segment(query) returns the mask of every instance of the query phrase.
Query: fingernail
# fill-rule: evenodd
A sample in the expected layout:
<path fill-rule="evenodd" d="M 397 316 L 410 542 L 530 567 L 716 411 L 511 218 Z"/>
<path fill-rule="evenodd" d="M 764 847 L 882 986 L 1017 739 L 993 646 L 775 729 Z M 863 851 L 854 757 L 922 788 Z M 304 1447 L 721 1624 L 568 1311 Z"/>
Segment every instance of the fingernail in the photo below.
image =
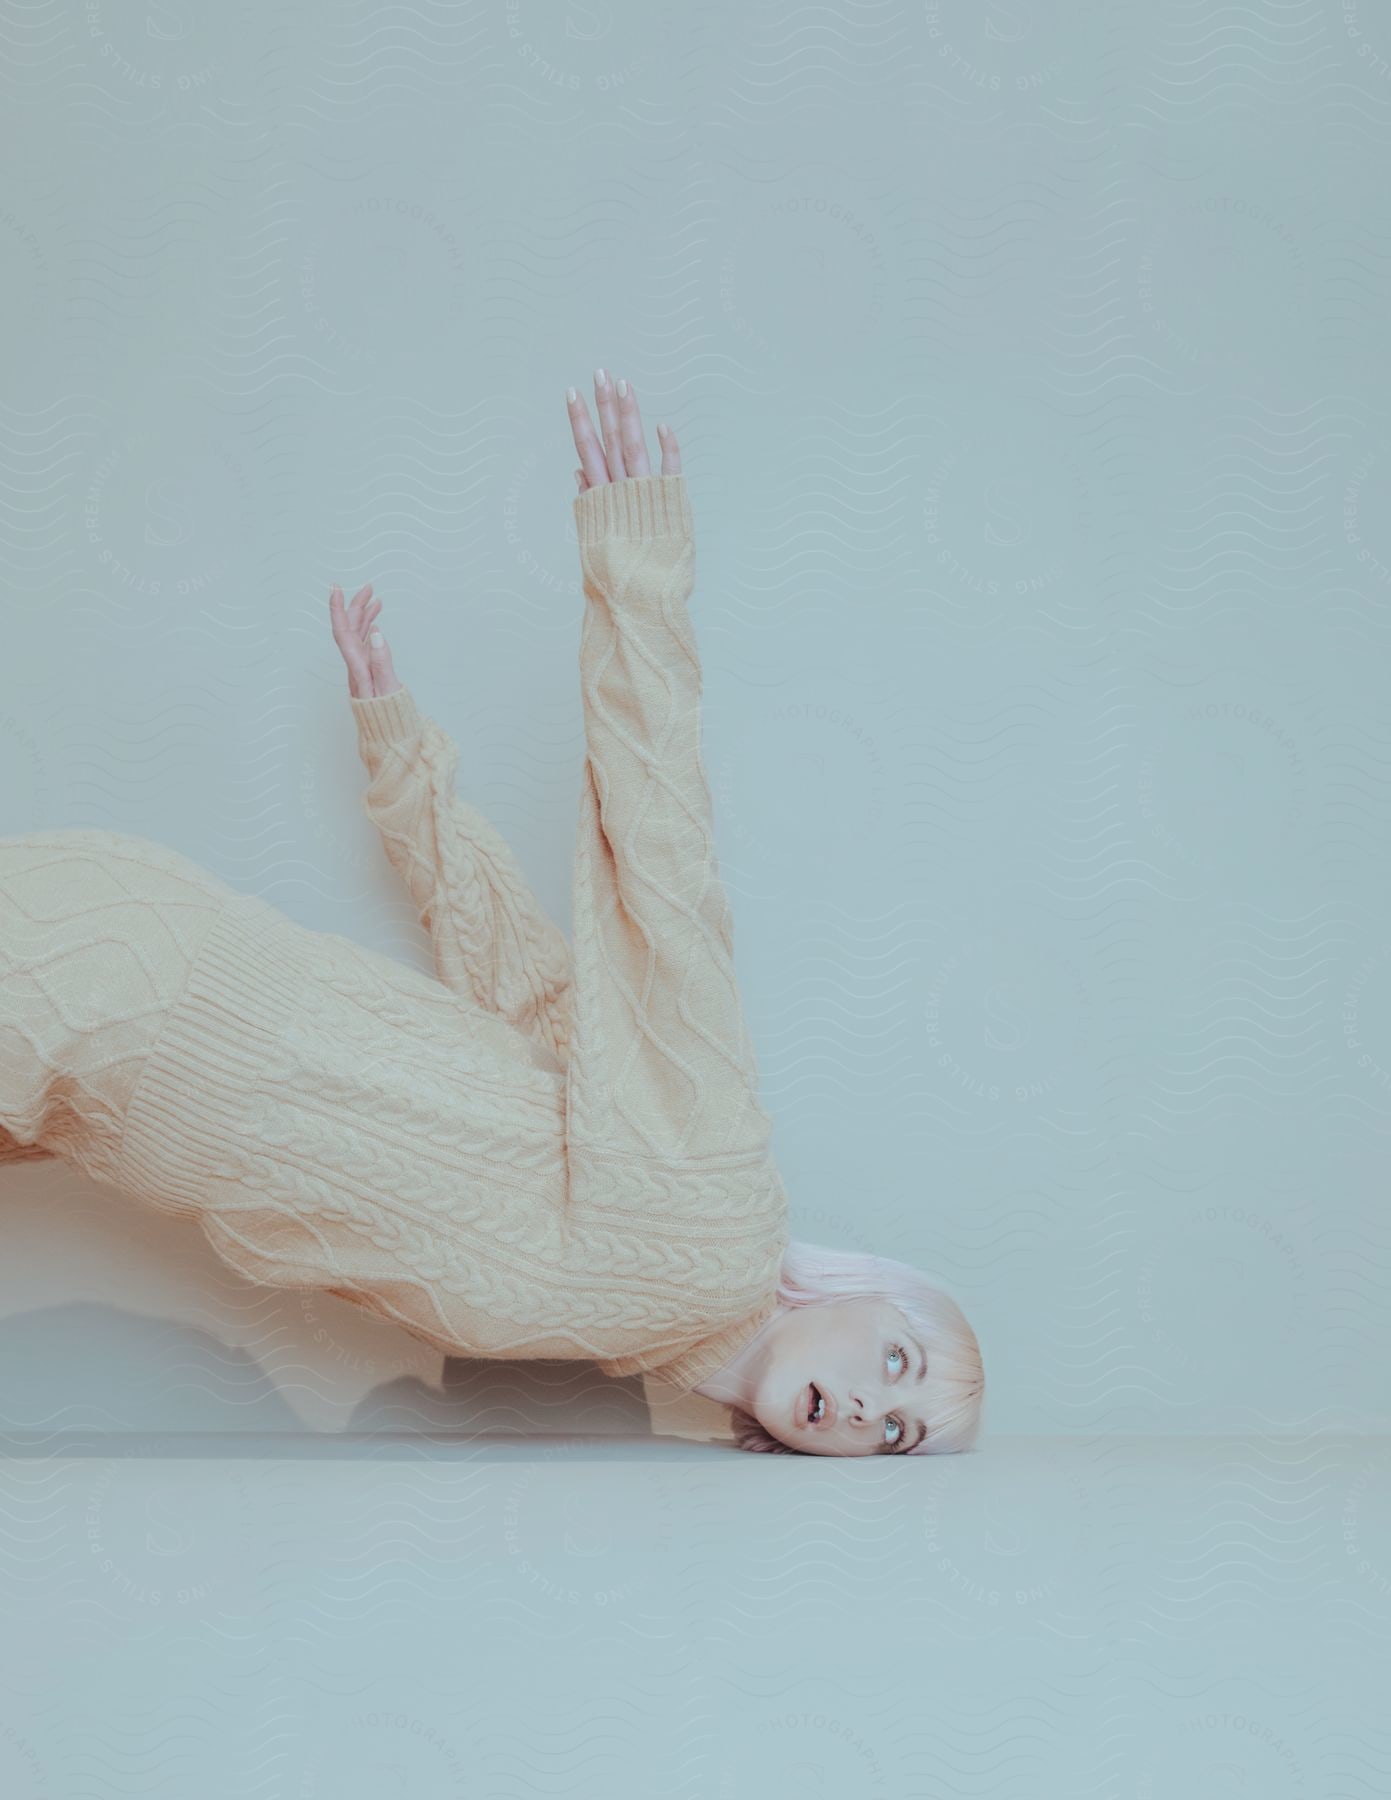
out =
<path fill-rule="evenodd" d="M 659 436 L 666 436 L 667 428 L 665 422 L 658 421 L 656 428 Z"/>
<path fill-rule="evenodd" d="M 567 388 L 567 401 L 572 404 L 577 400 L 577 390 L 572 386 Z"/>
<path fill-rule="evenodd" d="M 628 382 L 624 379 L 620 378 L 617 383 L 617 391 L 620 397 L 626 397 L 628 392 Z"/>
<path fill-rule="evenodd" d="M 380 631 L 374 630 L 370 635 L 370 642 L 372 646 L 378 648 L 382 646 L 384 640 Z"/>
<path fill-rule="evenodd" d="M 607 385 L 607 374 L 603 368 L 596 368 L 595 375 L 596 384 L 602 387 Z"/>

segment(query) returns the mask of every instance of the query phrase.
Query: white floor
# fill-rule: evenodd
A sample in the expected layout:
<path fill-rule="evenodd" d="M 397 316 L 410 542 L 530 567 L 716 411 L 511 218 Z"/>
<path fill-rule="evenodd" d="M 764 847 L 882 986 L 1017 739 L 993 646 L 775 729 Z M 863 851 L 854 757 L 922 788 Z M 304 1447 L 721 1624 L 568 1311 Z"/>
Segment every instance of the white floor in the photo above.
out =
<path fill-rule="evenodd" d="M 754 1457 L 667 1441 L 512 1443 L 359 1436 L 338 1441 L 218 1433 L 216 1446 L 181 1434 L 118 1435 L 86 1446 L 12 1439 L 0 1470 L 4 1555 L 0 1792 L 8 1800 L 105 1800 L 145 1794 L 217 1800 L 476 1796 L 836 1796 L 991 1796 L 991 1800 L 1376 1798 L 1391 1791 L 1391 1440 L 1367 1438 L 996 1438 L 971 1457 L 876 1463 Z"/>

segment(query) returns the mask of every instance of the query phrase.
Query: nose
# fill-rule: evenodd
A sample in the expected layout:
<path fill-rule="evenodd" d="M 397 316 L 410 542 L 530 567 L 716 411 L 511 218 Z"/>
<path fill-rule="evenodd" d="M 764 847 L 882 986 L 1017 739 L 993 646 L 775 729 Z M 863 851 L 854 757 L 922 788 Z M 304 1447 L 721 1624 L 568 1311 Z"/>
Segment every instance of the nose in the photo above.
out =
<path fill-rule="evenodd" d="M 872 1424 L 880 1421 L 889 1409 L 886 1403 L 881 1404 L 880 1409 L 876 1412 L 871 1403 L 872 1391 L 867 1388 L 852 1391 L 850 1397 L 852 1418 L 865 1421 Z"/>

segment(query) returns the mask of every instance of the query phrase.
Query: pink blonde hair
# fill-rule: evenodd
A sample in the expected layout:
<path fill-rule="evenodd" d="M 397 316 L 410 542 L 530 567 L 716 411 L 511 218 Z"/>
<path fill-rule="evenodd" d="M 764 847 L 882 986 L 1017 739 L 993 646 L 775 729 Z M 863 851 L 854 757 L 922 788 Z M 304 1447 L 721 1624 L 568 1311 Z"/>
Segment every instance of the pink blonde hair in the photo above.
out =
<path fill-rule="evenodd" d="M 955 1301 L 913 1266 L 891 1258 L 793 1241 L 784 1254 L 777 1297 L 782 1306 L 796 1307 L 832 1303 L 858 1297 L 883 1298 L 901 1309 L 920 1337 L 928 1356 L 928 1372 L 922 1388 L 928 1432 L 920 1447 L 908 1455 L 954 1453 L 972 1448 L 980 1428 L 984 1389 L 983 1366 L 977 1337 Z M 732 1406 L 731 1418 L 736 1448 L 755 1452 L 800 1454 L 769 1434 L 748 1411 Z"/>

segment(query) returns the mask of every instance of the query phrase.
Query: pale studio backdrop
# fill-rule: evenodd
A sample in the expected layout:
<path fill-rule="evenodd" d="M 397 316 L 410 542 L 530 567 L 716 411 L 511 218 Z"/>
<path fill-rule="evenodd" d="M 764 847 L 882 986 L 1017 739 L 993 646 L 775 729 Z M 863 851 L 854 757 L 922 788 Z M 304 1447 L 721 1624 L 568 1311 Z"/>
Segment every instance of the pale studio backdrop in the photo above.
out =
<path fill-rule="evenodd" d="M 23 161 L 0 206 L 6 377 L 0 408 L 6 681 L 0 698 L 0 832 L 74 823 L 135 831 L 171 844 L 301 920 L 427 966 L 426 946 L 359 805 L 364 776 L 329 627 L 327 593 L 372 579 L 399 672 L 462 747 L 460 784 L 514 845 L 555 919 L 567 927 L 581 751 L 576 652 L 581 610 L 564 390 L 595 365 L 635 382 L 648 422 L 677 424 L 697 526 L 707 757 L 738 964 L 798 1238 L 877 1250 L 933 1268 L 977 1323 L 993 1434 L 1075 1442 L 1085 1474 L 1045 1462 L 1068 1561 L 1026 1502 L 927 1583 L 957 1645 L 980 1613 L 973 1589 L 1033 1593 L 1019 1707 L 1041 1692 L 1038 1656 L 1097 1642 L 1079 1623 L 1086 1545 L 1141 1542 L 1139 1525 L 1083 1528 L 1075 1494 L 1149 1491 L 1141 1465 L 1108 1463 L 1108 1444 L 1212 1435 L 1212 1470 L 1196 1483 L 1191 1555 L 1234 1558 L 1206 1507 L 1230 1472 L 1218 1433 L 1259 1445 L 1238 1464 L 1241 1544 L 1266 1555 L 1271 1535 L 1311 1593 L 1354 1580 L 1345 1598 L 1357 1626 L 1389 1633 L 1385 1582 L 1348 1576 L 1348 1520 L 1361 1557 L 1373 1488 L 1308 1448 L 1324 1432 L 1385 1433 L 1391 1231 L 1384 1210 L 1391 1127 L 1391 23 L 1351 0 L 1208 11 L 960 2 L 781 8 L 762 4 L 115 5 L 107 0 L 2 7 L 7 166 Z M 25 1432 L 642 1431 L 641 1396 L 557 1386 L 553 1372 L 441 1363 L 343 1302 L 254 1290 L 222 1266 L 192 1226 L 51 1168 L 6 1179 L 4 1422 Z M 834 1792 L 932 1793 L 910 1688 L 893 1689 L 874 1784 Z M 1148 1629 L 1287 1591 L 1285 1560 L 1214 1598 L 1201 1560 L 1157 1602 Z M 1097 1735 L 999 1777 L 1036 1796 L 1112 1779 Z M 770 1792 L 773 1728 L 707 1767 L 688 1792 Z M 707 1550 L 661 1602 L 691 1617 L 728 1549 L 692 1536 L 678 1485 L 674 1539 Z M 1163 1754 L 1134 1749 L 1118 1792 L 1162 1792 Z M 617 1464 L 600 1471 L 578 1558 L 625 1486 Z M 1016 1715 L 965 1711 L 958 1767 Z M 715 1709 L 765 1699 L 771 1719 L 780 1681 L 698 1690 Z M 911 1545 L 936 1551 L 937 1516 L 904 1515 Z M 1212 1741 L 1234 1766 L 1257 1768 L 1240 1734 Z"/>

